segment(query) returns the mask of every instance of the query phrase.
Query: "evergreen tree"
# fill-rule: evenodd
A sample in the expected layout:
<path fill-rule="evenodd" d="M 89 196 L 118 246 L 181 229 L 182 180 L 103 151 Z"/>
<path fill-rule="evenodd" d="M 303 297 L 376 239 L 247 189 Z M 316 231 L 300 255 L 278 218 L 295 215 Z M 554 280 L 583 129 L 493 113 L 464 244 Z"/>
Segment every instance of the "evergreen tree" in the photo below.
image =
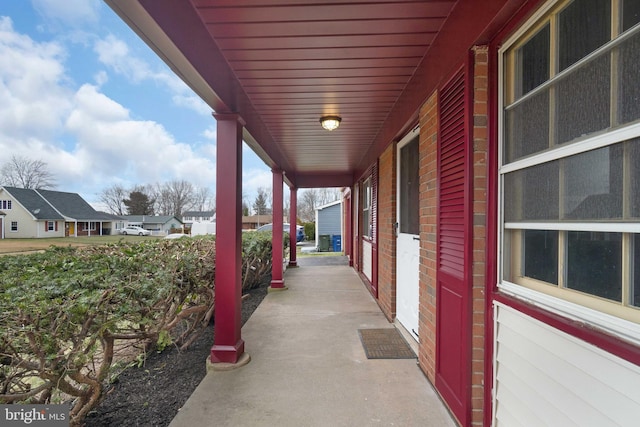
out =
<path fill-rule="evenodd" d="M 154 213 L 153 207 L 155 200 L 150 199 L 148 195 L 140 191 L 135 190 L 130 192 L 129 199 L 125 199 L 124 203 L 127 207 L 127 211 L 129 215 L 153 215 Z"/>
<path fill-rule="evenodd" d="M 263 215 L 270 214 L 271 210 L 268 208 L 267 201 L 266 193 L 263 189 L 259 188 L 258 190 L 258 194 L 255 199 L 253 205 L 253 210 L 256 215 Z"/>

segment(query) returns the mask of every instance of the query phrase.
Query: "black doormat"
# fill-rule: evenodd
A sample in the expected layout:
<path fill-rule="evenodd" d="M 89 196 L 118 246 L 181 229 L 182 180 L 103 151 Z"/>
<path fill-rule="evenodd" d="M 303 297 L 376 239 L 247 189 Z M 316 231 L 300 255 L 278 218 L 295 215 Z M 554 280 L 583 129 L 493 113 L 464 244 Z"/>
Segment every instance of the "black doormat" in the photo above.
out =
<path fill-rule="evenodd" d="M 415 354 L 400 332 L 395 328 L 384 328 L 380 329 L 359 329 L 358 332 L 366 355 L 368 359 L 407 359 L 416 358 Z"/>

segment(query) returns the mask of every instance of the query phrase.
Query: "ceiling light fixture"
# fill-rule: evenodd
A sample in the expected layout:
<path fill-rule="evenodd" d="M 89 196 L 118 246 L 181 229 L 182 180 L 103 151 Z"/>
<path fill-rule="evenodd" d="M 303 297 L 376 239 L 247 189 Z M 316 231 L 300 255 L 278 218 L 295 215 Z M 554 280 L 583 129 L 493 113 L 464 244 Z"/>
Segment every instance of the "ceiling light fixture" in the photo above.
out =
<path fill-rule="evenodd" d="M 320 122 L 323 128 L 330 131 L 334 130 L 338 128 L 341 122 L 341 117 L 334 115 L 330 115 L 328 116 L 324 116 L 320 118 Z"/>

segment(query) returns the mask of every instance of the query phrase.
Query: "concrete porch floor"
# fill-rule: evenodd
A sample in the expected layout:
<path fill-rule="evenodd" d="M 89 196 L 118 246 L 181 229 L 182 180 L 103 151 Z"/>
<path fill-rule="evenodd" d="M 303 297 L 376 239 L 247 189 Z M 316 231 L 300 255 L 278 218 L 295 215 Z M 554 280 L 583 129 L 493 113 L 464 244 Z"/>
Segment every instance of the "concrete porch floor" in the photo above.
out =
<path fill-rule="evenodd" d="M 251 357 L 250 364 L 231 371 L 212 372 L 207 375 L 171 423 L 169 427 L 232 426 L 438 426 L 456 426 L 450 415 L 413 359 L 367 360 L 358 335 L 357 329 L 394 327 L 387 320 L 352 268 L 340 265 L 324 266 L 306 266 L 301 262 L 301 267 L 287 269 L 284 281 L 289 290 L 269 293 L 242 329 L 245 350 Z"/>

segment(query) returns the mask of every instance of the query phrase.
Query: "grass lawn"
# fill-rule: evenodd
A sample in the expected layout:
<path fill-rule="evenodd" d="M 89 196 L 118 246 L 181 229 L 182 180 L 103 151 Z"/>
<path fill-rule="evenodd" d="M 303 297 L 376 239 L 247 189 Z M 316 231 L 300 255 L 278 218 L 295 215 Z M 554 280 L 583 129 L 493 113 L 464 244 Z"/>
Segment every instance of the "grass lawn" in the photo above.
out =
<path fill-rule="evenodd" d="M 296 245 L 296 258 L 305 257 L 330 256 L 340 256 L 344 255 L 344 252 L 335 252 L 331 251 L 327 252 L 302 252 L 303 245 Z M 315 242 L 306 241 L 307 246 L 312 245 L 310 246 L 315 246 Z"/>
<path fill-rule="evenodd" d="M 130 241 L 137 241 L 149 239 L 156 239 L 159 237 L 139 236 L 133 236 L 114 235 L 110 236 L 73 237 L 59 238 L 43 238 L 21 239 L 0 239 L 0 255 L 5 254 L 10 254 L 35 251 L 47 249 L 51 246 L 70 246 L 74 247 L 102 245 L 109 243 L 115 243 L 121 240 Z"/>

